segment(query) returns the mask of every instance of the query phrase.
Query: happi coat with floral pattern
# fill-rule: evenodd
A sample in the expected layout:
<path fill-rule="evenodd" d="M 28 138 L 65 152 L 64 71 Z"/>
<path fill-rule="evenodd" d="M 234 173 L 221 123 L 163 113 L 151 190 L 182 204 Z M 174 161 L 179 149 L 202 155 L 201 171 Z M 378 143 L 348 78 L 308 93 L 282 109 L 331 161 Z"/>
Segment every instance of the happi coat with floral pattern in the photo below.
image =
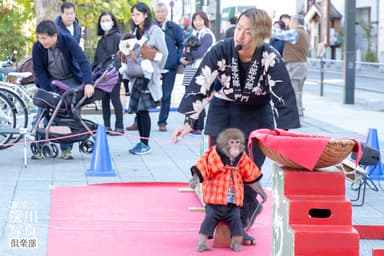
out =
<path fill-rule="evenodd" d="M 197 119 L 200 112 L 209 102 L 209 109 L 207 121 L 206 134 L 216 137 L 223 129 L 231 127 L 239 128 L 248 136 L 251 131 L 260 128 L 272 128 L 277 127 L 283 129 L 291 129 L 300 127 L 300 122 L 296 104 L 295 94 L 285 65 L 279 53 L 268 44 L 257 47 L 250 63 L 241 63 L 234 43 L 234 39 L 230 38 L 219 41 L 207 52 L 190 84 L 187 88 L 184 96 L 179 106 L 178 111 L 186 116 L 186 119 Z M 236 118 L 241 115 L 245 118 L 232 121 L 225 120 Z M 257 118 L 250 117 L 255 114 Z"/>

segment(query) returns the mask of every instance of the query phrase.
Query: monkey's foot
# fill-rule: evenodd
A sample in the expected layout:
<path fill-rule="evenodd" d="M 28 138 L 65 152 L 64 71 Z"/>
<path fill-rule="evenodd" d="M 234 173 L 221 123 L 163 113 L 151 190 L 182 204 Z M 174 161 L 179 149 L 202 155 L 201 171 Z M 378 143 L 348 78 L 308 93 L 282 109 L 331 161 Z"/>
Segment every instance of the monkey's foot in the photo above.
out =
<path fill-rule="evenodd" d="M 197 248 L 195 249 L 199 252 L 201 252 L 209 250 L 208 246 L 205 244 L 198 244 Z"/>

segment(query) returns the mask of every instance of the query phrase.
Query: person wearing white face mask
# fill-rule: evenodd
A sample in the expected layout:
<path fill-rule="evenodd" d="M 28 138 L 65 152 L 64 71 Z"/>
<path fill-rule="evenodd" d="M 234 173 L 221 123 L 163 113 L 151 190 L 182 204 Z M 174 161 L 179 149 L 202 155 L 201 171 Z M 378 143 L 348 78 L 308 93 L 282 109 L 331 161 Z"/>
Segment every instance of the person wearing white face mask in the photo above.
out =
<path fill-rule="evenodd" d="M 97 31 L 97 35 L 101 37 L 97 43 L 97 47 L 95 53 L 93 67 L 96 67 L 106 61 L 114 55 L 117 57 L 117 53 L 119 49 L 119 45 L 121 38 L 121 34 L 117 27 L 117 22 L 115 16 L 110 12 L 103 12 L 99 17 Z M 111 93 L 105 95 L 105 96 L 102 100 L 102 109 L 103 115 L 104 125 L 107 131 L 111 135 L 121 135 L 124 133 L 123 118 L 123 109 L 122 104 L 120 98 L 120 92 L 121 80 L 119 79 L 118 83 L 114 87 Z M 110 103 L 111 101 L 114 108 L 115 114 L 115 128 L 112 133 L 111 122 L 111 112 Z M 117 63 L 116 68 L 119 69 L 121 63 Z"/>

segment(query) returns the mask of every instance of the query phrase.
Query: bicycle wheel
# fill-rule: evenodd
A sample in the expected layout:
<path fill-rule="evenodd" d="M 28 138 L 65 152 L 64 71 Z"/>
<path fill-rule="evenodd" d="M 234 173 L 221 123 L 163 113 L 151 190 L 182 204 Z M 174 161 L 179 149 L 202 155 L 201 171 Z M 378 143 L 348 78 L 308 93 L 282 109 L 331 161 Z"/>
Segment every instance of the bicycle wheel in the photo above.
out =
<path fill-rule="evenodd" d="M 14 128 L 16 127 L 16 118 L 15 109 L 12 103 L 4 94 L 0 92 L 0 149 L 4 149 L 9 147 L 13 145 L 11 144 L 7 144 L 10 140 L 12 137 L 12 133 L 5 131 L 5 129 Z"/>
<path fill-rule="evenodd" d="M 24 102 L 20 96 L 14 91 L 8 88 L 6 88 L 0 87 L 0 92 L 2 92 L 13 104 L 15 108 L 16 120 L 16 128 L 27 128 L 28 126 L 28 110 Z M 12 142 L 15 143 L 19 141 L 23 136 L 22 134 L 14 134 L 12 138 Z"/>
<path fill-rule="evenodd" d="M 21 98 L 27 111 L 28 117 L 28 125 L 31 125 L 34 118 L 37 112 L 37 106 L 34 105 L 32 99 L 37 89 L 37 88 L 34 84 L 24 85 L 9 83 L 0 81 L 0 88 L 5 88 L 13 92 L 20 98 Z"/>

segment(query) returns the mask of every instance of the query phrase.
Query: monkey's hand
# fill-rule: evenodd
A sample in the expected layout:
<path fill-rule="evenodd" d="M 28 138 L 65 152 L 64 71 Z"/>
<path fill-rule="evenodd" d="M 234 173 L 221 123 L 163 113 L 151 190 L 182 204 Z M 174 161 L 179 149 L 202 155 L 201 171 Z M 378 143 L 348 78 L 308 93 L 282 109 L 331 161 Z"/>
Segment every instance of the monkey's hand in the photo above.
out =
<path fill-rule="evenodd" d="M 249 184 L 250 187 L 260 195 L 262 199 L 261 203 L 264 203 L 267 199 L 268 196 L 267 195 L 262 186 L 259 182 L 255 182 L 251 184 Z"/>
<path fill-rule="evenodd" d="M 264 204 L 262 203 L 266 202 L 268 196 L 267 195 L 264 190 L 263 188 L 262 190 L 258 191 L 258 192 L 262 199 L 261 203 Z"/>
<path fill-rule="evenodd" d="M 195 189 L 197 185 L 199 182 L 199 178 L 195 175 L 189 180 L 189 184 L 190 188 Z"/>

